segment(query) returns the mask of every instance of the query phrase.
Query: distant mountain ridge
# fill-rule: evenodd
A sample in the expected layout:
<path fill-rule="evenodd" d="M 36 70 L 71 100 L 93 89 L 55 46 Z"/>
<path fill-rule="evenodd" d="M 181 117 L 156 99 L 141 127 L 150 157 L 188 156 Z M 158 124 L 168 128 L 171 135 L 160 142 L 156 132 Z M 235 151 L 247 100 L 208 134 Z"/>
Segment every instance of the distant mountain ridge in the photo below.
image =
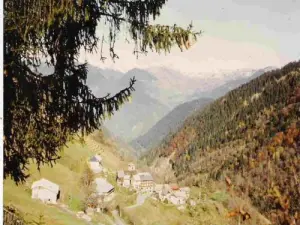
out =
<path fill-rule="evenodd" d="M 248 76 L 250 73 L 250 76 L 240 77 L 230 80 L 223 84 L 209 91 L 196 90 L 191 96 L 191 99 L 196 99 L 200 97 L 205 97 L 218 98 L 224 95 L 228 92 L 240 86 L 241 85 L 246 83 L 253 79 L 254 79 L 267 72 L 277 69 L 276 67 L 267 67 L 262 69 L 256 70 L 252 70 L 249 74 L 249 70 L 248 72 Z"/>
<path fill-rule="evenodd" d="M 88 64 L 88 69 L 87 84 L 98 98 L 104 96 L 110 92 L 111 96 L 128 86 L 130 78 L 135 77 L 137 80 L 135 87 L 135 91 L 132 96 L 132 103 L 123 105 L 109 120 L 105 120 L 103 124 L 114 136 L 127 142 L 131 142 L 138 137 L 143 135 L 149 130 L 161 119 L 177 106 L 183 103 L 204 97 L 213 98 L 224 94 L 229 90 L 245 82 L 257 70 L 246 69 L 242 70 L 238 70 L 229 74 L 216 74 L 215 76 L 207 74 L 202 74 L 192 77 L 171 68 L 160 67 L 154 68 L 142 69 L 134 68 L 124 73 L 116 70 L 99 68 Z M 41 67 L 41 72 L 53 72 L 45 65 Z"/>
<path fill-rule="evenodd" d="M 174 109 L 159 121 L 146 133 L 140 136 L 131 142 L 131 145 L 138 151 L 145 152 L 150 149 L 155 148 L 158 143 L 163 140 L 168 133 L 174 132 L 193 111 L 199 110 L 208 103 L 224 95 L 231 90 L 238 87 L 243 84 L 247 83 L 249 81 L 258 77 L 264 73 L 276 69 L 273 67 L 268 67 L 258 70 L 242 70 L 247 76 L 241 78 L 239 75 L 232 76 L 237 79 L 231 80 L 220 86 L 210 91 L 204 92 L 195 92 L 190 98 L 194 100 L 183 103 L 174 108 Z M 177 73 L 175 76 L 179 76 Z"/>
<path fill-rule="evenodd" d="M 173 109 L 173 110 L 160 120 L 145 134 L 132 141 L 131 144 L 134 148 L 139 150 L 143 152 L 152 148 L 155 148 L 168 134 L 177 130 L 183 123 L 186 118 L 196 111 L 199 110 L 214 100 L 211 98 L 202 98 L 192 101 L 183 103 Z"/>
<path fill-rule="evenodd" d="M 225 80 L 222 79 L 222 74 L 217 74 L 215 78 L 213 76 L 203 75 L 192 77 L 187 76 L 177 71 L 165 67 L 150 68 L 146 70 L 142 69 L 134 68 L 124 73 L 114 70 L 102 69 L 88 65 L 88 77 L 87 82 L 95 94 L 100 97 L 109 93 L 114 94 L 128 85 L 130 78 L 134 77 L 138 80 L 135 86 L 136 91 L 133 94 L 131 104 L 125 104 L 119 111 L 115 113 L 111 119 L 104 121 L 104 126 L 108 128 L 114 136 L 127 142 L 131 142 L 135 148 L 141 149 L 150 147 L 145 140 L 147 132 L 161 119 L 177 106 L 186 102 L 202 98 L 216 98 L 222 96 L 232 89 L 263 73 L 266 69 L 258 70 L 246 69 L 234 71 L 223 75 Z M 141 143 L 134 142 L 133 140 L 146 134 Z M 182 113 L 184 109 L 179 110 Z M 187 115 L 189 109 L 187 107 Z"/>

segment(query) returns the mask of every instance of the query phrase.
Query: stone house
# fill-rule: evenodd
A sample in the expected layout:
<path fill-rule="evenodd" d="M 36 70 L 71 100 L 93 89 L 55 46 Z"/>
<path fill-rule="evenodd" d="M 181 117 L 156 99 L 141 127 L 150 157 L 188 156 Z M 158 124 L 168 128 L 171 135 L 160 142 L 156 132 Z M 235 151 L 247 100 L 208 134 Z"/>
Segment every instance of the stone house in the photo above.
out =
<path fill-rule="evenodd" d="M 154 182 L 153 178 L 151 174 L 147 172 L 142 172 L 144 173 L 139 173 L 133 176 L 133 179 L 132 184 L 134 189 L 138 191 L 145 192 L 153 192 L 154 190 Z"/>
<path fill-rule="evenodd" d="M 101 201 L 110 201 L 113 197 L 114 190 L 114 186 L 108 182 L 107 183 L 106 179 L 101 178 L 97 178 L 95 179 L 96 189 L 96 193 Z"/>
<path fill-rule="evenodd" d="M 89 164 L 91 169 L 94 173 L 99 173 L 103 171 L 102 160 L 101 156 L 97 155 L 92 156 L 89 160 Z"/>
<path fill-rule="evenodd" d="M 46 203 L 49 203 L 56 204 L 56 203 L 60 196 L 60 189 L 58 185 L 46 179 L 43 178 L 39 180 L 34 182 L 31 187 L 32 191 L 32 198 L 35 199 L 39 199 Z"/>

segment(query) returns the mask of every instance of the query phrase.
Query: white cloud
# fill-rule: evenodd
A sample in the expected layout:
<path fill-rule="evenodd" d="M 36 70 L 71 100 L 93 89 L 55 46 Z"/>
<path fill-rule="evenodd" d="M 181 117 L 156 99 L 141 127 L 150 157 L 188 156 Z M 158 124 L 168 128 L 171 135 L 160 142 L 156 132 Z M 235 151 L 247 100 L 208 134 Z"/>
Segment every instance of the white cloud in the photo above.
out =
<path fill-rule="evenodd" d="M 123 40 L 116 44 L 116 52 L 120 58 L 114 63 L 109 59 L 103 64 L 100 60 L 99 54 L 89 55 L 81 54 L 81 60 L 87 59 L 87 61 L 95 66 L 113 68 L 125 72 L 135 67 L 142 68 L 162 66 L 171 68 L 189 74 L 229 70 L 233 70 L 245 68 L 260 68 L 270 66 L 282 66 L 290 61 L 294 60 L 299 51 L 296 44 L 297 36 L 295 32 L 293 36 L 284 33 L 269 29 L 272 24 L 266 17 L 271 16 L 277 19 L 281 18 L 275 13 L 261 10 L 257 12 L 261 17 L 261 24 L 257 24 L 258 19 L 252 8 L 232 3 L 231 0 L 227 0 L 229 5 L 223 6 L 216 9 L 214 3 L 205 6 L 200 13 L 192 7 L 197 0 L 191 1 L 190 5 L 178 0 L 171 0 L 163 10 L 160 18 L 156 21 L 157 23 L 172 24 L 175 22 L 180 25 L 187 24 L 192 18 L 197 19 L 193 21 L 196 30 L 203 29 L 205 33 L 189 51 L 181 52 L 175 48 L 169 55 L 150 53 L 146 56 L 140 56 L 138 61 L 133 53 L 133 46 L 126 44 Z M 240 20 L 232 20 L 232 18 L 238 18 L 239 15 Z M 284 22 L 280 27 L 284 27 Z M 243 17 L 247 15 L 247 19 Z M 204 20 L 205 17 L 209 19 Z M 251 20 L 245 20 L 251 18 Z"/>
<path fill-rule="evenodd" d="M 81 62 L 85 59 L 91 64 L 103 68 L 113 68 L 125 72 L 135 67 L 139 68 L 156 67 L 168 67 L 186 73 L 197 73 L 210 72 L 222 70 L 233 70 L 245 68 L 260 68 L 268 66 L 280 66 L 287 62 L 275 53 L 275 51 L 267 47 L 252 43 L 231 41 L 213 37 L 203 36 L 198 41 L 190 50 L 181 52 L 177 49 L 173 49 L 172 53 L 167 55 L 163 54 L 159 55 L 155 53 L 150 53 L 146 56 L 142 55 L 137 60 L 135 55 L 133 55 L 133 47 L 128 44 L 123 44 L 117 45 L 116 51 L 120 58 L 114 63 L 108 58 L 105 63 L 101 62 L 99 54 L 81 54 Z"/>

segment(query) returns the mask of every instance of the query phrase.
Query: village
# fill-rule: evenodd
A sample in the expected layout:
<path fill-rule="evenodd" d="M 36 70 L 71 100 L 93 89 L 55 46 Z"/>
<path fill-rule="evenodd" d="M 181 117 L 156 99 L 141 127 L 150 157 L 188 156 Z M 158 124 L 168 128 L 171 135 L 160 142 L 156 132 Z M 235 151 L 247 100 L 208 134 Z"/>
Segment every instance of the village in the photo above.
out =
<path fill-rule="evenodd" d="M 117 186 L 136 192 L 140 196 L 144 196 L 144 200 L 137 200 L 137 205 L 141 205 L 149 197 L 157 201 L 161 201 L 161 202 L 175 205 L 180 210 L 184 210 L 187 204 L 196 205 L 195 201 L 189 199 L 190 197 L 190 187 L 180 187 L 176 184 L 163 184 L 155 183 L 151 173 L 138 171 L 134 163 L 128 163 L 128 167 L 123 170 L 115 171 L 114 177 L 115 177 Z M 108 181 L 107 177 L 108 175 L 108 169 L 103 167 L 102 158 L 99 154 L 96 154 L 87 160 L 89 166 L 92 172 L 97 175 L 94 181 L 96 194 L 96 199 L 93 205 L 84 211 L 77 212 L 76 216 L 87 221 L 91 221 L 91 217 L 93 213 L 101 211 L 101 205 L 104 202 L 110 202 L 115 196 L 116 187 Z M 45 178 L 39 180 L 34 182 L 31 187 L 33 199 L 38 199 L 47 204 L 56 204 L 60 197 L 61 190 L 59 184 L 56 184 Z"/>

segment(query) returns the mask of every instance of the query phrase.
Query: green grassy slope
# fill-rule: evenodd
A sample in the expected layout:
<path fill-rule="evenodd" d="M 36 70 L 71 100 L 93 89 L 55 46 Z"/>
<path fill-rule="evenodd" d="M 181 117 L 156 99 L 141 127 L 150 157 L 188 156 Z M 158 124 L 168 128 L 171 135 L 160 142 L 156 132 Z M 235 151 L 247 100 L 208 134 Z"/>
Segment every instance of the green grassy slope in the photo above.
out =
<path fill-rule="evenodd" d="M 41 178 L 45 178 L 59 185 L 61 190 L 61 193 L 59 203 L 63 204 L 68 206 L 70 210 L 76 212 L 81 210 L 81 200 L 83 196 L 82 190 L 80 190 L 79 180 L 85 161 L 96 152 L 101 152 L 103 159 L 104 166 L 111 170 L 115 170 L 123 168 L 127 165 L 126 161 L 120 157 L 113 142 L 106 138 L 103 138 L 101 132 L 94 135 L 87 137 L 84 145 L 76 141 L 68 144 L 61 154 L 61 157 L 53 167 L 49 166 L 42 166 L 39 172 L 34 164 L 30 164 L 30 173 L 31 175 L 24 184 L 16 186 L 12 180 L 8 179 L 4 181 L 4 205 L 12 205 L 21 212 L 25 219 L 29 221 L 37 220 L 40 215 L 44 215 L 45 224 L 65 225 L 66 224 L 74 225 L 86 224 L 86 223 L 67 213 L 57 206 L 53 206 L 45 205 L 39 201 L 31 199 L 31 189 L 30 189 L 32 182 Z"/>

